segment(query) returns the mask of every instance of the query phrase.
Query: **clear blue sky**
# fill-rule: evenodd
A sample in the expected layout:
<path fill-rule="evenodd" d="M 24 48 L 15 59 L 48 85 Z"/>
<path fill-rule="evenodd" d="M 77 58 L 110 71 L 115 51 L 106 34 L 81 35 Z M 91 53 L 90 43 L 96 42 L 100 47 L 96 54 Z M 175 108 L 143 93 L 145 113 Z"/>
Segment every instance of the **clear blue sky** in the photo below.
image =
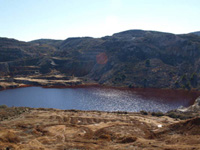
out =
<path fill-rule="evenodd" d="M 130 29 L 135 29 L 154 30 L 175 33 L 186 33 L 194 31 L 200 31 L 200 0 L 0 0 L 0 37 L 5 37 L 14 38 L 20 40 L 28 41 L 41 38 L 64 39 L 71 37 L 80 37 L 84 36 L 101 37 L 107 35 L 111 35 L 114 33 Z"/>

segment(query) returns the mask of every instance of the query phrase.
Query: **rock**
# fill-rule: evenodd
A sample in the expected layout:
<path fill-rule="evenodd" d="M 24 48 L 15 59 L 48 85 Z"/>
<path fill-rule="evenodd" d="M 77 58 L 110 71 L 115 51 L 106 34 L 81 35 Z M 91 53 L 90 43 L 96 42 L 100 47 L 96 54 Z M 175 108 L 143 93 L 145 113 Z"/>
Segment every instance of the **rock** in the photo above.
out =
<path fill-rule="evenodd" d="M 199 106 L 200 106 L 200 97 L 198 97 L 195 101 L 194 105 Z"/>
<path fill-rule="evenodd" d="M 199 97 L 195 100 L 194 104 L 186 108 L 182 107 L 184 108 L 180 108 L 176 110 L 178 111 L 183 112 L 200 112 L 200 97 Z"/>

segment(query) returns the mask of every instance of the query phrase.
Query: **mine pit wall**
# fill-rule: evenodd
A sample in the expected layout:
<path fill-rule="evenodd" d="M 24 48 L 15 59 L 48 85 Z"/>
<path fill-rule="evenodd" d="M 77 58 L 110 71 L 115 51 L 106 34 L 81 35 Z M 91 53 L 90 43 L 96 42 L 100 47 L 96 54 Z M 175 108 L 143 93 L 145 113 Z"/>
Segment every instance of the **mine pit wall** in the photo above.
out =
<path fill-rule="evenodd" d="M 4 62 L 0 62 L 0 76 L 4 76 L 11 75 L 9 76 L 22 75 L 28 75 L 37 74 L 39 71 L 38 60 L 39 62 L 40 58 L 34 58 L 30 59 L 22 60 L 19 61 L 15 60 L 17 61 Z"/>
<path fill-rule="evenodd" d="M 92 61 L 88 61 L 76 60 L 77 61 L 71 60 L 62 60 L 54 59 L 54 61 L 56 65 L 54 68 L 62 73 L 66 74 L 67 76 L 71 76 L 73 75 L 77 77 L 82 77 L 86 75 L 91 71 L 94 66 L 95 62 L 91 60 Z"/>

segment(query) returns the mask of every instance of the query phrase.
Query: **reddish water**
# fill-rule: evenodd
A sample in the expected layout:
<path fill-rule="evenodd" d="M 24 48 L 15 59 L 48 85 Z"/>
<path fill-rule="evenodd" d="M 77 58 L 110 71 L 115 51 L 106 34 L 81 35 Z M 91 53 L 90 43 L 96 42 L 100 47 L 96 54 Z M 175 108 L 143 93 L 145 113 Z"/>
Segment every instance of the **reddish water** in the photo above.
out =
<path fill-rule="evenodd" d="M 133 89 L 117 88 L 99 87 L 94 87 L 64 88 L 66 89 L 51 88 L 31 87 L 16 89 L 5 90 L 0 92 L 0 105 L 5 104 L 9 106 L 16 106 L 39 107 L 49 108 L 68 109 L 93 110 L 108 111 L 126 111 L 137 112 L 142 110 L 149 111 L 159 111 L 166 112 L 173 109 L 176 109 L 181 106 L 188 106 L 192 105 L 197 97 L 200 96 L 200 92 L 190 91 L 171 90 L 149 89 Z"/>

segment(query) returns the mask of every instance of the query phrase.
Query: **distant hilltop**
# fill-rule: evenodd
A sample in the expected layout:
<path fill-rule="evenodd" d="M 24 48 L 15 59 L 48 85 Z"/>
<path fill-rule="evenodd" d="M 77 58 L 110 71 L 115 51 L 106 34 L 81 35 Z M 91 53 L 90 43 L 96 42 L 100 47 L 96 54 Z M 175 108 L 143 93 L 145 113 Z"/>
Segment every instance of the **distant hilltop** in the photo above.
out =
<path fill-rule="evenodd" d="M 54 74 L 60 74 L 68 76 L 74 76 L 82 79 L 88 82 L 93 82 L 105 85 L 129 87 L 141 87 L 164 88 L 187 89 L 200 89 L 200 37 L 198 36 L 200 32 L 195 32 L 187 34 L 175 34 L 162 32 L 138 30 L 130 30 L 116 33 L 111 36 L 107 36 L 100 38 L 85 37 L 69 38 L 65 40 L 41 39 L 28 42 L 19 41 L 14 39 L 0 38 L 0 73 L 1 77 L 10 76 L 10 77 L 23 76 L 28 76 Z"/>
<path fill-rule="evenodd" d="M 196 31 L 198 32 L 193 32 L 190 34 L 194 34 L 200 36 L 200 31 Z"/>

